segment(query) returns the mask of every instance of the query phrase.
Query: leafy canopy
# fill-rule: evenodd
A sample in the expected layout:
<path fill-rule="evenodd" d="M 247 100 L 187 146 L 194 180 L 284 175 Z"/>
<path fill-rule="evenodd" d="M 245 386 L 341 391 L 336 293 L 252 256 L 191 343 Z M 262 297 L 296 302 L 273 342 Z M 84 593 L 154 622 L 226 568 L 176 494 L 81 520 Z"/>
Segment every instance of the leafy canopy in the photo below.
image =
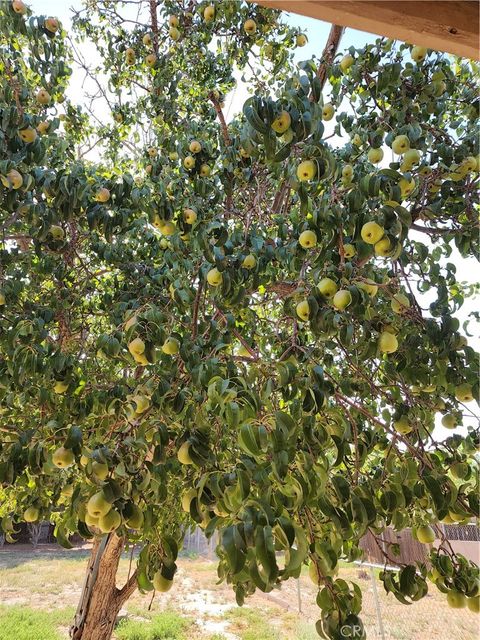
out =
<path fill-rule="evenodd" d="M 231 583 L 240 604 L 257 588 L 268 592 L 310 563 L 310 576 L 318 584 L 319 634 L 338 639 L 348 625 L 360 627 L 360 587 L 335 578 L 339 561 L 361 559 L 360 539 L 370 531 L 390 564 L 399 549 L 380 542 L 383 529 L 414 527 L 420 540 L 428 543 L 438 522 L 467 521 L 478 513 L 475 457 L 479 436 L 472 426 L 472 401 L 480 396 L 476 357 L 455 315 L 472 292 L 457 276 L 458 257 L 478 256 L 476 194 L 479 167 L 474 63 L 383 39 L 335 58 L 292 63 L 292 54 L 306 39 L 283 23 L 279 13 L 242 2 L 180 4 L 169 0 L 140 13 L 131 4 L 91 1 L 75 15 L 70 35 L 51 17 L 34 17 L 19 0 L 0 7 L 0 215 L 1 219 L 0 370 L 1 417 L 0 480 L 5 494 L 2 527 L 10 541 L 21 520 L 53 519 L 61 545 L 73 531 L 87 538 L 115 530 L 128 541 L 144 545 L 137 566 L 138 585 L 144 591 L 169 588 L 184 529 L 197 522 L 209 536 L 218 531 L 219 577 Z M 427 594 L 427 575 L 444 593 L 473 597 L 478 593 L 478 569 L 443 543 L 426 564 L 401 566 L 400 573 L 382 572 L 385 588 L 407 604 Z M 240 73 L 252 92 L 243 109 L 226 124 L 222 105 Z M 93 95 L 81 104 L 66 96 L 67 87 L 79 85 L 84 74 Z M 453 435 L 444 439 L 434 427 L 441 420 Z M 96 51 L 93 64 L 84 59 L 86 42 Z"/>

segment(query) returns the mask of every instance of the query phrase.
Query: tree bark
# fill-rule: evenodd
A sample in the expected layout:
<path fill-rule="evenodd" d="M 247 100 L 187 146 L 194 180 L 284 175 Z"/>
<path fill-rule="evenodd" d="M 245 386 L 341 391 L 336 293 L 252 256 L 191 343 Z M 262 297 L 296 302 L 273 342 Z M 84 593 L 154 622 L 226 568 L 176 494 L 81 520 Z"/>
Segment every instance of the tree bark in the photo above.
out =
<path fill-rule="evenodd" d="M 113 632 L 118 613 L 124 603 L 136 589 L 136 572 L 130 576 L 127 582 L 121 590 L 116 587 L 116 576 L 121 555 L 124 548 L 124 539 L 113 533 L 103 538 L 96 538 L 94 544 L 89 561 L 85 580 L 74 623 L 70 630 L 71 640 L 109 640 Z"/>

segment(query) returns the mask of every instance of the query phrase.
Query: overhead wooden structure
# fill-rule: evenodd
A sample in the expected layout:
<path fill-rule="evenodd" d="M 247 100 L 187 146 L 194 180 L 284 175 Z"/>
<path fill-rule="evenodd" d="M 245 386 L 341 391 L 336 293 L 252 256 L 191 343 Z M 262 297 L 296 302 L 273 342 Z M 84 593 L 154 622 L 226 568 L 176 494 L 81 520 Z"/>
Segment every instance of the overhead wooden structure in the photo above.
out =
<path fill-rule="evenodd" d="M 473 59 L 479 59 L 479 1 L 406 1 L 348 0 L 344 1 L 326 0 L 258 0 L 258 4 L 322 20 L 330 23 L 353 28 Z"/>

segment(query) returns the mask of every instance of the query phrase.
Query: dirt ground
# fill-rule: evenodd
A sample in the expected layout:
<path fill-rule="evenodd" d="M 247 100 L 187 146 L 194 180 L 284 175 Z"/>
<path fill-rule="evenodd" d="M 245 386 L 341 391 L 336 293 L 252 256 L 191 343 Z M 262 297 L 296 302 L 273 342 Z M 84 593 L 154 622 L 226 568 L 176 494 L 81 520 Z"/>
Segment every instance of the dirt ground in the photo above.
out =
<path fill-rule="evenodd" d="M 248 601 L 248 606 L 238 611 L 233 592 L 227 584 L 217 584 L 216 565 L 211 559 L 199 558 L 180 558 L 178 562 L 179 569 L 172 590 L 165 594 L 158 594 L 151 602 L 151 596 L 136 592 L 128 602 L 121 614 L 143 619 L 154 613 L 168 609 L 177 611 L 194 620 L 192 639 L 221 638 L 227 640 L 242 640 L 246 638 L 262 638 L 267 636 L 246 633 L 251 627 L 268 621 L 271 637 L 280 640 L 312 640 L 317 637 L 314 630 L 314 623 L 318 616 L 318 609 L 315 603 L 316 589 L 305 574 L 298 581 L 292 580 L 271 594 L 255 593 Z M 367 637 L 382 640 L 474 640 L 479 637 L 477 616 L 467 610 L 453 610 L 448 608 L 444 596 L 433 587 L 423 600 L 410 606 L 401 605 L 393 596 L 385 594 L 372 569 L 352 565 L 341 568 L 340 577 L 358 582 L 364 594 L 362 618 L 367 629 Z M 28 545 L 5 545 L 0 551 L 0 602 L 4 605 L 24 605 L 32 608 L 45 609 L 76 607 L 80 592 L 89 551 L 88 547 L 64 550 L 55 545 L 42 545 L 35 549 Z M 129 569 L 129 559 L 126 555 L 121 562 L 119 573 L 119 586 L 126 580 Z"/>

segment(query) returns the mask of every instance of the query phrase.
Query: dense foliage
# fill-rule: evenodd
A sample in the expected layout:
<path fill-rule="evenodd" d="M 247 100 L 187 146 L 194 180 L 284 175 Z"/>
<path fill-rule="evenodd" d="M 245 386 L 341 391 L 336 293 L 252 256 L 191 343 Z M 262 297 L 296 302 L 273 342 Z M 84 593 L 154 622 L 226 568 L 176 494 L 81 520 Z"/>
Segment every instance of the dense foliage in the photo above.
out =
<path fill-rule="evenodd" d="M 0 481 L 8 499 L 1 513 L 3 530 L 11 541 L 17 522 L 52 518 L 61 545 L 74 531 L 86 538 L 114 531 L 143 546 L 137 569 L 138 586 L 144 591 L 169 589 L 184 529 L 197 522 L 209 536 L 218 531 L 219 577 L 231 583 L 240 604 L 257 588 L 267 592 L 310 565 L 310 576 L 318 584 L 319 634 L 338 639 L 360 624 L 361 589 L 335 577 L 339 561 L 360 559 L 359 539 L 371 531 L 390 565 L 399 549 L 382 543 L 382 530 L 413 527 L 420 542 L 431 543 L 438 522 L 466 521 L 479 514 L 473 401 L 479 398 L 477 358 L 455 316 L 471 291 L 456 274 L 460 257 L 478 256 L 478 106 L 474 63 L 383 39 L 335 58 L 293 64 L 292 52 L 307 41 L 270 10 L 241 2 L 173 2 L 128 4 L 91 0 L 76 14 L 71 35 L 53 17 L 33 17 L 20 0 L 0 6 L 0 220 L 2 231 L 0 258 Z M 427 575 L 454 605 L 478 607 L 478 569 L 442 542 L 427 563 L 382 573 L 385 588 L 407 604 L 427 594 Z M 240 72 L 253 93 L 240 112 L 226 124 L 222 105 Z M 81 105 L 65 95 L 74 68 L 78 87 L 84 73 L 94 91 Z M 98 62 L 85 61 L 85 41 L 96 47 Z M 438 438 L 440 419 L 452 436 Z"/>

